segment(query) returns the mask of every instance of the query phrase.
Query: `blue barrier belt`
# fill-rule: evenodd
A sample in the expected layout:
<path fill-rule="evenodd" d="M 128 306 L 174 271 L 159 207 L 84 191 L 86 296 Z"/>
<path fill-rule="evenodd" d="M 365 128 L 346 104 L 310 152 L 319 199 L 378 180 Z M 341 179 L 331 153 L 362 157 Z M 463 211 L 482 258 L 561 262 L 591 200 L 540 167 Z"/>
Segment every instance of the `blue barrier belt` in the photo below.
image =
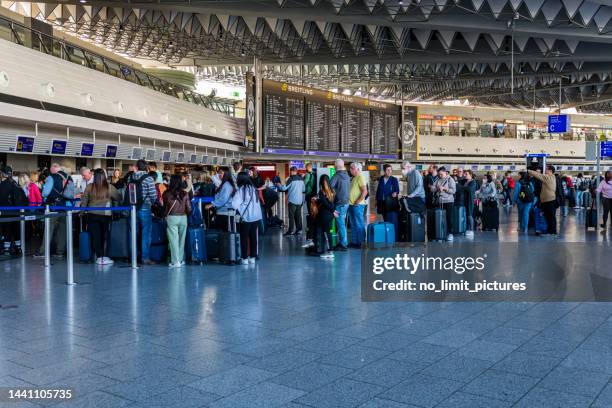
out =
<path fill-rule="evenodd" d="M 75 212 L 86 211 L 130 211 L 132 207 L 77 207 L 55 206 L 50 206 L 49 208 L 54 211 L 71 211 Z"/>
<path fill-rule="evenodd" d="M 47 207 L 41 206 L 35 206 L 37 207 L 31 206 L 17 206 L 13 207 L 9 206 L 2 206 L 4 207 L 0 207 L 0 211 L 10 211 L 21 210 L 34 211 L 39 210 L 43 210 Z"/>
<path fill-rule="evenodd" d="M 192 200 L 192 202 L 198 202 L 207 203 L 211 203 L 214 199 L 214 197 L 194 197 Z"/>

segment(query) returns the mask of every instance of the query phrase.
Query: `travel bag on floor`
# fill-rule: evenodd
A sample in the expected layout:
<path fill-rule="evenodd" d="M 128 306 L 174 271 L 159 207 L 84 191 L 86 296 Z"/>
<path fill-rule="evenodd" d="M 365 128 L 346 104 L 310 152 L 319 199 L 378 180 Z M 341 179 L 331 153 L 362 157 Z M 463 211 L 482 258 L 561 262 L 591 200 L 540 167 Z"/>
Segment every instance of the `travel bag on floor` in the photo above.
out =
<path fill-rule="evenodd" d="M 425 217 L 418 213 L 410 213 L 407 219 L 406 229 L 403 231 L 403 242 L 425 242 L 425 230 L 426 232 L 425 223 Z M 400 236 L 402 233 L 402 231 L 400 231 Z"/>
<path fill-rule="evenodd" d="M 241 258 L 240 240 L 240 236 L 237 231 L 236 222 L 236 216 L 234 212 L 233 216 L 228 214 L 228 231 L 221 232 L 219 238 L 219 262 L 230 264 L 238 262 Z"/>
<path fill-rule="evenodd" d="M 482 230 L 485 231 L 493 231 L 493 230 L 497 231 L 499 228 L 499 208 L 496 206 L 484 206 L 482 212 Z"/>
<path fill-rule="evenodd" d="M 93 252 L 92 247 L 91 236 L 89 232 L 83 229 L 83 223 L 81 218 L 80 227 L 81 225 L 81 231 L 79 234 L 79 258 L 80 262 L 86 263 L 91 261 L 93 257 Z"/>
<path fill-rule="evenodd" d="M 447 236 L 446 211 L 441 208 L 435 208 L 427 211 L 427 236 L 429 241 L 435 241 L 446 240 Z"/>
<path fill-rule="evenodd" d="M 395 243 L 395 226 L 391 223 L 381 222 L 374 223 L 368 224 L 367 233 L 367 242 L 377 244 L 386 244 L 391 245 Z"/>
<path fill-rule="evenodd" d="M 452 234 L 465 234 L 467 225 L 466 218 L 466 210 L 464 206 L 453 206 L 452 227 Z"/>
<path fill-rule="evenodd" d="M 537 206 L 534 210 L 534 217 L 535 229 L 536 233 L 547 233 L 548 229 L 548 226 L 542 210 L 538 207 Z"/>
<path fill-rule="evenodd" d="M 596 228 L 598 219 L 597 216 L 597 211 L 596 209 L 591 207 L 587 209 L 585 217 L 585 226 L 587 229 L 590 228 Z"/>
<path fill-rule="evenodd" d="M 187 262 L 194 263 L 201 263 L 207 260 L 205 236 L 203 228 L 200 226 L 198 227 L 188 227 L 186 236 L 185 245 L 185 254 Z"/>
<path fill-rule="evenodd" d="M 159 218 L 153 217 L 152 221 L 151 234 L 150 256 L 150 260 L 157 262 L 166 262 L 167 258 L 168 246 L 166 226 L 165 220 Z"/>
<path fill-rule="evenodd" d="M 109 238 L 107 244 L 107 256 L 113 259 L 130 259 L 130 243 L 129 222 L 129 218 L 120 218 L 111 222 Z"/>

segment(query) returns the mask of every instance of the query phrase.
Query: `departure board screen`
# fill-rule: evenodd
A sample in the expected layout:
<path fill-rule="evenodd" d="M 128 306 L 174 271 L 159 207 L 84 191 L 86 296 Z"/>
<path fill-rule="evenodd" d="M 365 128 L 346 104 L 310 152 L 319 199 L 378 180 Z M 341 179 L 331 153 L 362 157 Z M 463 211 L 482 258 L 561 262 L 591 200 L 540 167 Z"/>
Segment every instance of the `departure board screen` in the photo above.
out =
<path fill-rule="evenodd" d="M 263 99 L 264 119 L 264 143 L 266 147 L 277 148 L 295 149 L 304 150 L 304 120 L 305 116 L 304 107 L 304 100 L 303 96 L 289 92 L 270 92 L 265 94 Z"/>
<path fill-rule="evenodd" d="M 370 153 L 371 130 L 370 121 L 370 110 L 366 108 L 359 108 L 346 105 L 342 105 L 342 128 L 341 135 L 342 147 L 341 151 L 349 153 L 361 153 L 365 154 Z"/>
<path fill-rule="evenodd" d="M 372 154 L 397 154 L 398 144 L 397 136 L 398 124 L 398 115 L 384 111 L 372 110 Z"/>
<path fill-rule="evenodd" d="M 262 80 L 262 108 L 263 128 L 262 147 L 264 152 L 279 154 L 329 155 L 336 154 L 346 157 L 373 158 L 397 158 L 399 145 L 398 132 L 401 121 L 399 105 L 357 97 L 349 94 L 335 93 L 277 81 Z"/>
<path fill-rule="evenodd" d="M 306 150 L 313 151 L 340 152 L 340 141 L 339 114 L 340 108 L 337 103 L 329 102 L 307 101 L 307 127 Z"/>

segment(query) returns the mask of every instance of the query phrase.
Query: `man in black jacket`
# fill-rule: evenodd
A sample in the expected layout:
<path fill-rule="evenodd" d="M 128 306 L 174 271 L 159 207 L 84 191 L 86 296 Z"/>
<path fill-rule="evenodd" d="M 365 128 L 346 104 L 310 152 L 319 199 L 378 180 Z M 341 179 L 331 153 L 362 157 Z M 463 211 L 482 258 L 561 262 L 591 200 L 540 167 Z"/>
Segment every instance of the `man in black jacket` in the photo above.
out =
<path fill-rule="evenodd" d="M 1 169 L 0 173 L 2 180 L 0 183 L 0 206 L 13 207 L 28 206 L 28 201 L 24 191 L 19 186 L 13 178 L 12 167 L 6 166 Z M 12 222 L 4 222 L 0 224 L 0 229 L 2 236 L 3 245 L 0 249 L 0 253 L 4 254 L 17 255 L 21 255 L 21 245 L 19 223 L 17 220 Z M 2 211 L 2 218 L 19 216 L 19 210 L 13 211 Z"/>

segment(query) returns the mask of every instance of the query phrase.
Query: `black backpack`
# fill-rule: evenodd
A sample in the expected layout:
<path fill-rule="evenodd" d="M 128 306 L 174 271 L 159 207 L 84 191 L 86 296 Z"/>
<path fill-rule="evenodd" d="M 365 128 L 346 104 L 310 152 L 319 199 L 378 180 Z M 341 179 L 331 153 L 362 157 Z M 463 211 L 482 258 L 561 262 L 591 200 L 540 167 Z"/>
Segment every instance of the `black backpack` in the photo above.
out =
<path fill-rule="evenodd" d="M 48 175 L 53 179 L 53 185 L 51 193 L 46 197 L 45 204 L 53 206 L 65 206 L 68 200 L 64 195 L 67 185 L 73 181 L 69 176 L 65 177 L 60 174 L 61 173 L 57 173 L 52 175 Z M 60 180 L 57 179 L 59 176 Z"/>
<path fill-rule="evenodd" d="M 134 184 L 136 192 L 136 208 L 141 209 L 144 202 L 143 197 L 143 190 L 142 185 L 145 179 L 149 177 L 152 178 L 149 174 L 145 174 L 136 179 L 135 174 L 130 177 L 124 192 L 123 205 L 128 207 L 132 205 L 130 201 L 130 186 Z"/>
<path fill-rule="evenodd" d="M 520 201 L 526 203 L 532 203 L 534 200 L 534 193 L 529 182 L 527 181 L 520 181 L 520 190 L 518 196 Z"/>

